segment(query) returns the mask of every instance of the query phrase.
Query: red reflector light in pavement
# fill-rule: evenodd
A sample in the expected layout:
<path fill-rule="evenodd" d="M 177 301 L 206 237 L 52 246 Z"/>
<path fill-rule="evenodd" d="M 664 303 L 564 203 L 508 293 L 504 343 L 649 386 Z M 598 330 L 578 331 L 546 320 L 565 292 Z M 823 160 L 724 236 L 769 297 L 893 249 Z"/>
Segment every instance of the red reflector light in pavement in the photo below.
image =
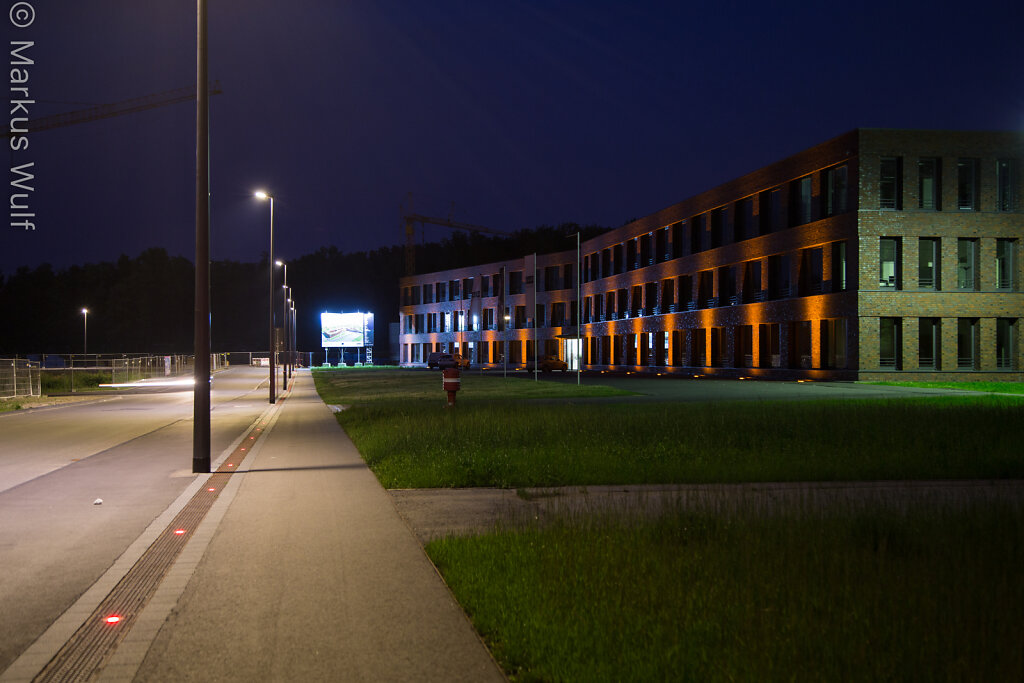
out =
<path fill-rule="evenodd" d="M 104 621 L 109 624 L 116 624 L 121 621 L 121 617 L 118 615 L 111 615 L 104 618 Z"/>
<path fill-rule="evenodd" d="M 208 492 L 215 492 L 216 489 L 213 487 L 207 488 Z"/>
<path fill-rule="evenodd" d="M 186 531 L 185 529 L 181 529 L 179 528 L 174 531 L 175 536 L 176 535 L 183 535 L 187 532 Z"/>
<path fill-rule="evenodd" d="M 229 467 L 233 467 L 233 464 L 232 463 L 228 463 L 227 466 Z"/>

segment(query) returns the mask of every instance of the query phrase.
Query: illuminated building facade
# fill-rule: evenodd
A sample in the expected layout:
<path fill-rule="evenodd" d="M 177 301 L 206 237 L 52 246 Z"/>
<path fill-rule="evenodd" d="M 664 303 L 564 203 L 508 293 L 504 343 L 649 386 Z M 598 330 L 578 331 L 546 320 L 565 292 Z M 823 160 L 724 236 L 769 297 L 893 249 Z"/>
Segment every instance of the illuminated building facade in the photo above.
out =
<path fill-rule="evenodd" d="M 562 357 L 574 369 L 578 347 L 583 369 L 775 378 L 848 379 L 1024 379 L 1021 337 L 1024 312 L 1022 177 L 1024 139 L 1019 133 L 858 129 L 582 243 L 578 281 L 576 243 L 570 238 L 555 252 L 401 279 L 400 360 L 406 366 L 423 365 L 432 351 L 459 351 L 484 368 L 520 368 L 537 353 Z"/>

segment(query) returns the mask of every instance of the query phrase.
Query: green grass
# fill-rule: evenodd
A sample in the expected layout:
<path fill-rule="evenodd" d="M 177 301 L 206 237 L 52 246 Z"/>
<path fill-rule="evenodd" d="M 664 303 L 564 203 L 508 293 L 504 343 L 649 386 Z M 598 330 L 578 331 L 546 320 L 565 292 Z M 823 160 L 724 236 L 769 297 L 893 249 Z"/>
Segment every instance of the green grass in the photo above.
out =
<path fill-rule="evenodd" d="M 362 368 L 320 369 L 313 373 L 314 382 L 321 397 L 327 404 L 367 404 L 398 399 L 405 401 L 420 402 L 445 410 L 446 394 L 442 388 L 442 376 L 440 372 L 415 371 L 385 371 Z M 505 378 L 492 372 L 463 371 L 457 401 L 459 405 L 510 399 L 571 398 L 632 395 L 628 392 L 601 386 L 581 386 L 566 383 L 528 380 L 522 377 Z"/>
<path fill-rule="evenodd" d="M 72 373 L 70 370 L 58 371 L 49 371 L 42 372 L 41 381 L 41 390 L 43 394 L 72 392 L 72 376 L 73 378 L 74 391 L 96 391 L 106 389 L 99 387 L 99 383 L 111 383 L 111 373 L 103 373 L 83 371 L 76 371 Z"/>
<path fill-rule="evenodd" d="M 980 396 L 926 399 L 808 402 L 663 403 L 574 405 L 517 401 L 468 402 L 450 411 L 433 402 L 387 400 L 355 405 L 337 417 L 385 488 L 500 486 L 514 487 L 614 484 L 905 479 L 1024 478 L 1024 402 L 1011 398 Z"/>
<path fill-rule="evenodd" d="M 903 512 L 846 505 L 816 512 L 796 510 L 780 514 L 677 511 L 655 521 L 617 515 L 566 518 L 543 528 L 500 531 L 480 537 L 443 539 L 428 544 L 427 551 L 494 654 L 515 681 L 733 681 L 948 680 L 1007 681 L 1024 679 L 1021 616 L 1024 612 L 1024 506 L 1019 502 L 978 504 L 960 511 L 939 505 Z"/>
<path fill-rule="evenodd" d="M 1024 394 L 1024 383 L 1018 382 L 1004 382 L 980 381 L 978 382 L 871 382 L 871 384 L 912 387 L 954 389 L 970 391 L 1018 394 Z"/>

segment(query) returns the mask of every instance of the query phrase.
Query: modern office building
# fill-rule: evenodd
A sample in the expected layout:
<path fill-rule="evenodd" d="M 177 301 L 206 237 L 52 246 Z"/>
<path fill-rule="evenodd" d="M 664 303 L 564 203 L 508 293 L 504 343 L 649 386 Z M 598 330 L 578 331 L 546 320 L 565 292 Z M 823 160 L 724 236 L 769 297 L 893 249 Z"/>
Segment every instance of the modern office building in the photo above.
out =
<path fill-rule="evenodd" d="M 1024 137 L 1021 133 L 858 129 L 611 231 L 577 245 L 571 237 L 547 253 L 401 279 L 400 355 L 403 366 L 423 365 L 431 351 L 459 351 L 483 368 L 522 368 L 538 351 L 593 370 L 778 378 L 845 379 L 1024 379 L 1021 337 L 1024 301 L 1021 243 L 1024 238 L 1021 166 L 1024 155 Z"/>

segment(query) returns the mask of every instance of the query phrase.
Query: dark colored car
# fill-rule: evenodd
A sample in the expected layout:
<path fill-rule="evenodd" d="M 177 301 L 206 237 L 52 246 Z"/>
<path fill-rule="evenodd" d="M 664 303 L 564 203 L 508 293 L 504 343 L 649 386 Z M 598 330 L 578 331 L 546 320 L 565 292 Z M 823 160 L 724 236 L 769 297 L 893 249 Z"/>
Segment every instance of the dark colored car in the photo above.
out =
<path fill-rule="evenodd" d="M 560 371 L 565 372 L 569 369 L 566 362 L 554 356 L 544 356 L 540 358 L 537 369 L 542 372 Z M 534 361 L 528 361 L 525 368 L 529 371 L 534 371 Z"/>

